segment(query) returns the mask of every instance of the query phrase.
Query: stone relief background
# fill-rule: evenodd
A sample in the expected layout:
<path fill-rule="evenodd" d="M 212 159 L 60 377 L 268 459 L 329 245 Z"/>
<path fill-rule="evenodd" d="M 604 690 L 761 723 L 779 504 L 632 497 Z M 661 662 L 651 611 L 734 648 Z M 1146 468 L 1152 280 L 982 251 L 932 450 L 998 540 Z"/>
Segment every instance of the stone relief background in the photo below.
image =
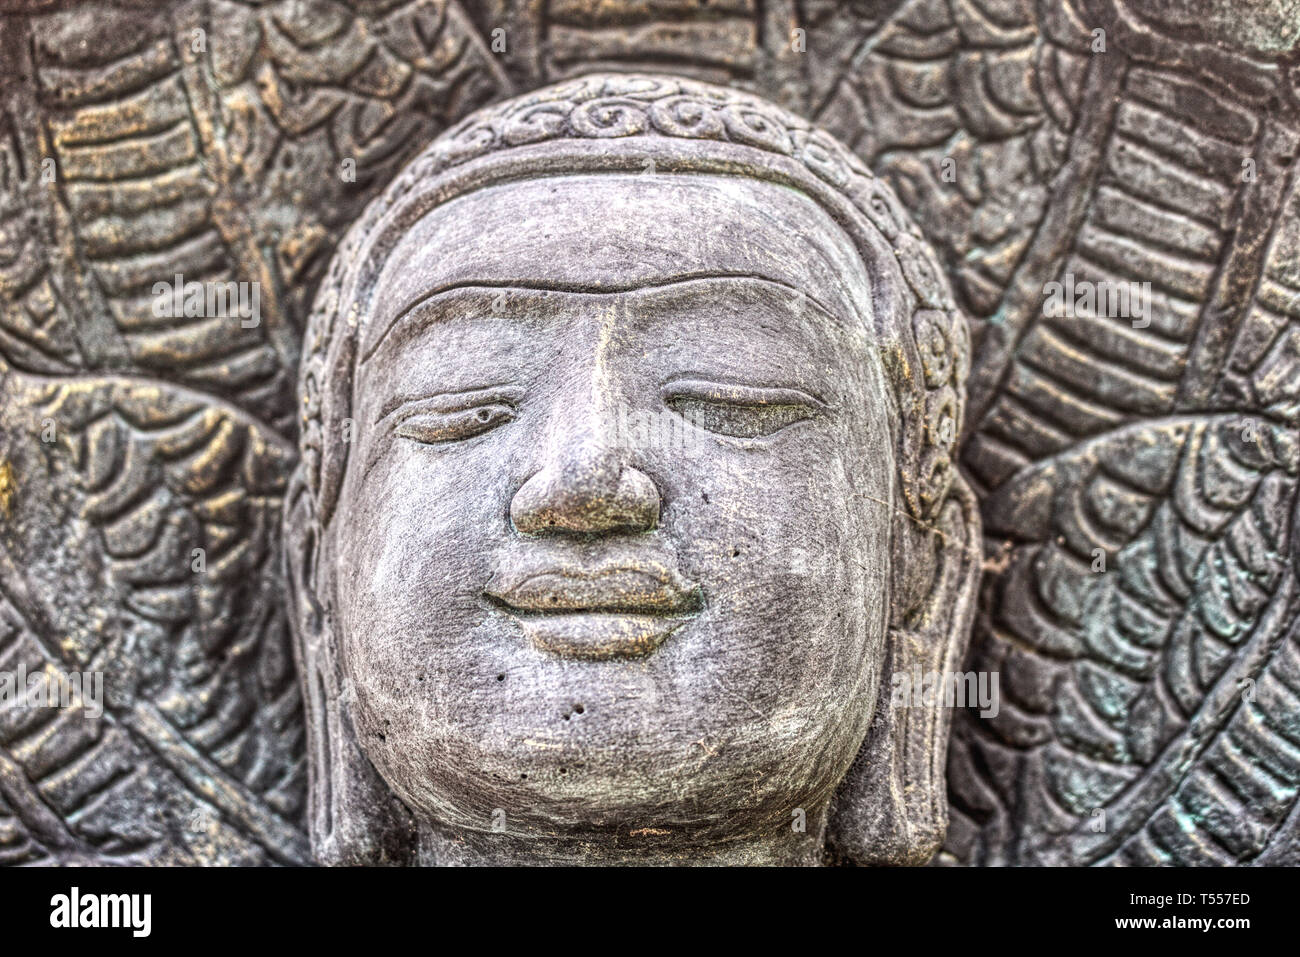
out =
<path fill-rule="evenodd" d="M 0 709 L 0 862 L 305 863 L 303 722 L 284 617 L 278 553 L 280 497 L 295 454 L 294 381 L 304 320 L 323 268 L 347 224 L 424 144 L 476 107 L 563 77 L 598 69 L 670 71 L 755 90 L 824 125 L 892 184 L 941 254 L 972 322 L 975 348 L 964 465 L 983 501 L 988 561 L 970 668 L 1001 674 L 999 717 L 957 716 L 950 757 L 952 824 L 941 863 L 1300 863 L 1300 643 L 1294 526 L 1300 419 L 1299 3 L 1216 0 L 864 0 L 848 3 L 766 0 L 515 0 L 79 2 L 0 0 L 0 669 L 103 671 L 105 711 Z M 1070 281 L 1152 284 L 1148 324 L 1044 313 L 1044 286 Z M 260 320 L 157 314 L 153 286 L 181 274 L 186 281 L 256 283 Z"/>

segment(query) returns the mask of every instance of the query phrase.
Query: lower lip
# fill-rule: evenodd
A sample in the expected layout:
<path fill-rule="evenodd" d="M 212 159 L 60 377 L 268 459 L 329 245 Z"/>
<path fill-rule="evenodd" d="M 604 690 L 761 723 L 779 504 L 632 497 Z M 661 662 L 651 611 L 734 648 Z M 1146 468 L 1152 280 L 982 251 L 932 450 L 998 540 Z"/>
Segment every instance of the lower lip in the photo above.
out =
<path fill-rule="evenodd" d="M 577 612 L 568 614 L 512 615 L 522 626 L 526 635 L 535 647 L 545 652 L 569 659 L 593 661 L 643 657 L 654 651 L 671 635 L 683 626 L 688 619 L 638 614 Z"/>

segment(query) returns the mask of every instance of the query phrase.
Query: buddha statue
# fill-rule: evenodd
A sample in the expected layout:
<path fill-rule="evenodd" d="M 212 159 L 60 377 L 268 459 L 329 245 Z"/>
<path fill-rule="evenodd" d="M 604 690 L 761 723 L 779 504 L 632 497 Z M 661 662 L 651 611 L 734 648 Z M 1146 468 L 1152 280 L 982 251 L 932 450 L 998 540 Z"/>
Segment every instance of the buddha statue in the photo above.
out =
<path fill-rule="evenodd" d="M 285 537 L 295 642 L 308 715 L 311 848 L 321 864 L 617 863 L 924 864 L 940 846 L 946 827 L 944 764 L 951 711 L 942 703 L 900 706 L 890 693 L 892 676 L 961 668 L 981 561 L 976 503 L 954 464 L 969 364 L 967 330 L 933 254 L 890 191 L 839 143 L 775 105 L 743 92 L 667 76 L 593 75 L 481 110 L 436 140 L 375 200 L 339 246 L 308 323 L 301 376 L 301 460 L 286 498 Z"/>

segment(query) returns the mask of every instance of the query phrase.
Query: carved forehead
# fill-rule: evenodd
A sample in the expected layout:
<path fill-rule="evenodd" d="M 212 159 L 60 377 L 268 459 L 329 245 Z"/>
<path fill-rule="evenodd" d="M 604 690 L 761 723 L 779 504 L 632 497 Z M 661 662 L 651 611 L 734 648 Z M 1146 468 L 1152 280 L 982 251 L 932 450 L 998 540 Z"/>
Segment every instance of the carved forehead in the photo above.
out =
<path fill-rule="evenodd" d="M 739 179 L 770 197 L 784 192 L 811 200 L 813 207 L 770 217 L 721 251 L 741 256 L 756 237 L 799 235 L 801 222 L 831 222 L 844 230 L 861 259 L 871 296 L 858 310 L 871 323 L 896 404 L 902 490 L 912 515 L 929 521 L 943 505 L 954 475 L 952 456 L 962 422 L 969 355 L 967 332 L 936 257 L 891 191 L 842 145 L 776 105 L 739 91 L 666 76 L 599 74 L 561 83 L 478 111 L 434 141 L 369 207 L 338 248 L 305 335 L 302 373 L 302 461 L 325 520 L 332 514 L 346 460 L 346 445 L 333 440 L 331 425 L 350 413 L 356 356 L 374 315 L 377 287 L 392 254 L 431 212 L 499 184 L 542 181 L 549 176 L 611 175 L 633 178 L 653 164 L 648 180 L 713 176 Z M 853 297 L 860 290 L 838 270 L 835 280 L 819 289 L 808 279 L 804 291 Z M 837 234 L 820 226 L 802 231 L 819 238 Z M 771 219 L 788 220 L 773 231 Z"/>
<path fill-rule="evenodd" d="M 441 290 L 469 286 L 513 286 L 591 292 L 627 290 L 706 276 L 753 277 L 805 294 L 827 313 L 868 326 L 871 318 L 870 284 L 861 259 L 849 237 L 808 197 L 789 187 L 746 178 L 717 175 L 643 175 L 618 173 L 561 176 L 512 182 L 481 189 L 438 207 L 414 224 L 393 249 L 378 280 L 368 322 L 362 336 L 362 355 L 412 303 Z"/>

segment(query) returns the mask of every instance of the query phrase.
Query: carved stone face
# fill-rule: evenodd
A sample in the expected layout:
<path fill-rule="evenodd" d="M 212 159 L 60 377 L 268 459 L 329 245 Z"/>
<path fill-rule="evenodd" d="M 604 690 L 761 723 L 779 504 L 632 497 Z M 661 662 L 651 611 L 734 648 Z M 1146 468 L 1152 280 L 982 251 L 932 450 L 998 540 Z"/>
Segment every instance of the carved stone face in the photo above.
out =
<path fill-rule="evenodd" d="M 409 230 L 386 261 L 360 345 L 353 399 L 355 441 L 333 523 L 337 639 L 356 694 L 357 737 L 388 785 L 413 811 L 450 832 L 486 831 L 502 819 L 509 834 L 566 836 L 641 846 L 726 840 L 789 828 L 794 808 L 807 811 L 810 831 L 859 748 L 873 712 L 887 625 L 895 470 L 888 389 L 870 336 L 870 282 L 849 240 L 821 209 L 794 189 L 722 175 L 569 175 L 494 186 L 443 204 Z"/>

